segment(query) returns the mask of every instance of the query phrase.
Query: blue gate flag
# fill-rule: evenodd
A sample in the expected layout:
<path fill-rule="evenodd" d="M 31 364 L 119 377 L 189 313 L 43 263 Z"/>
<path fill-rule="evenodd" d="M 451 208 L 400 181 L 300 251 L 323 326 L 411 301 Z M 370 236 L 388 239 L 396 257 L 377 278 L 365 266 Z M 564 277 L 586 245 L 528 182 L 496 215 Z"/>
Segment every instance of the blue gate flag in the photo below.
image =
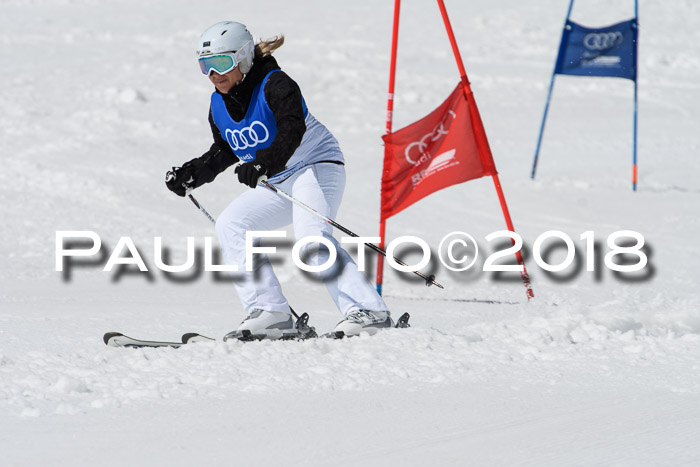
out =
<path fill-rule="evenodd" d="M 638 36 L 637 19 L 633 19 L 602 28 L 586 28 L 567 19 L 563 33 L 554 73 L 565 75 L 617 77 L 630 79 L 636 82 L 637 68 L 637 40 Z"/>
<path fill-rule="evenodd" d="M 631 79 L 634 83 L 633 140 L 633 163 L 632 188 L 636 192 L 637 184 L 637 95 L 638 91 L 637 70 L 638 26 L 638 0 L 634 0 L 635 18 L 603 28 L 587 28 L 569 20 L 575 0 L 570 0 L 556 62 L 551 78 L 547 95 L 530 178 L 534 179 L 548 111 L 556 74 L 584 76 L 615 77 Z"/>

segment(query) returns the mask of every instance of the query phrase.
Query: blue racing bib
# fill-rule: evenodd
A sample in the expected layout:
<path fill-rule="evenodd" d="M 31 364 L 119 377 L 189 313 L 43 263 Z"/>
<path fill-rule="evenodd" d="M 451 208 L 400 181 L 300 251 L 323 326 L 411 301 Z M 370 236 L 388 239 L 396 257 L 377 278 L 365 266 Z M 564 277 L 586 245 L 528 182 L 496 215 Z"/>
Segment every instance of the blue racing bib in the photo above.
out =
<path fill-rule="evenodd" d="M 213 119 L 222 136 L 228 143 L 236 156 L 245 163 L 255 160 L 257 151 L 268 148 L 275 139 L 277 132 L 277 127 L 274 115 L 265 99 L 264 87 L 270 75 L 281 70 L 277 69 L 269 72 L 259 84 L 254 89 L 248 109 L 244 118 L 239 123 L 232 119 L 227 110 L 221 94 L 214 92 L 211 98 L 211 107 Z M 305 118 L 308 112 L 306 105 L 302 98 L 303 110 Z"/>

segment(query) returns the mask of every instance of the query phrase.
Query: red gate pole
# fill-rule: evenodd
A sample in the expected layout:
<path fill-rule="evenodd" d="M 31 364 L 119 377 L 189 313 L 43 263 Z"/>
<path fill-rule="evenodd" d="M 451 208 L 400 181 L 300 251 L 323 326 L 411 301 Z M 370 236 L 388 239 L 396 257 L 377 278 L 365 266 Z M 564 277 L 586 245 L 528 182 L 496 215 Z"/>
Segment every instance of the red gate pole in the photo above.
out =
<path fill-rule="evenodd" d="M 492 176 L 508 229 L 514 233 L 514 228 L 494 163 L 480 116 L 473 95 L 463 62 L 456 41 L 454 34 L 443 0 L 437 0 L 460 74 L 463 87 L 469 106 L 472 117 L 477 146 L 484 166 L 487 167 L 492 166 L 494 170 Z M 518 264 L 522 266 L 521 276 L 525 287 L 528 300 L 534 298 L 534 294 L 529 276 L 525 267 L 521 252 L 517 250 L 516 257 Z M 487 153 L 490 160 L 485 160 Z"/>
<path fill-rule="evenodd" d="M 385 134 L 390 134 L 392 130 L 395 77 L 398 39 L 400 0 L 395 0 L 393 26 L 389 84 L 387 103 L 386 128 Z M 378 255 L 377 261 L 376 280 L 376 287 L 377 291 L 381 296 L 382 292 L 383 278 L 384 258 L 382 255 Z M 382 210 L 380 202 L 380 218 L 379 235 L 380 237 L 379 248 L 384 249 L 385 245 L 386 219 Z"/>

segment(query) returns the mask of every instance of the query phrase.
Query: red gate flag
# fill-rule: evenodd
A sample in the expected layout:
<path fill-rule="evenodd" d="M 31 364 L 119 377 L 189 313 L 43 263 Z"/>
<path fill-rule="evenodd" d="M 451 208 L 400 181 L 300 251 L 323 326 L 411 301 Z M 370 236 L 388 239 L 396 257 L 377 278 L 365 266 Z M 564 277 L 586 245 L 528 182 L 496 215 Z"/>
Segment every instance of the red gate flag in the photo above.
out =
<path fill-rule="evenodd" d="M 498 174 L 485 138 L 485 133 L 475 103 L 467 101 L 463 83 L 460 82 L 448 98 L 435 110 L 426 117 L 395 132 L 382 136 L 385 143 L 385 154 L 382 180 L 381 215 L 385 219 L 394 215 L 426 196 L 446 187 L 485 176 Z"/>
<path fill-rule="evenodd" d="M 489 175 L 492 177 L 508 230 L 514 231 L 513 225 L 490 149 L 486 135 L 443 0 L 437 1 L 460 74 L 461 81 L 446 101 L 428 116 L 392 134 L 392 124 L 395 76 L 398 36 L 400 0 L 395 0 L 387 111 L 387 133 L 384 137 L 385 150 L 382 180 L 381 207 L 379 228 L 380 248 L 384 247 L 386 228 L 386 219 L 437 190 L 459 183 Z M 522 266 L 521 274 L 529 301 L 534 295 L 520 250 L 515 252 L 518 264 Z M 383 280 L 383 256 L 377 256 L 377 291 L 381 296 Z"/>

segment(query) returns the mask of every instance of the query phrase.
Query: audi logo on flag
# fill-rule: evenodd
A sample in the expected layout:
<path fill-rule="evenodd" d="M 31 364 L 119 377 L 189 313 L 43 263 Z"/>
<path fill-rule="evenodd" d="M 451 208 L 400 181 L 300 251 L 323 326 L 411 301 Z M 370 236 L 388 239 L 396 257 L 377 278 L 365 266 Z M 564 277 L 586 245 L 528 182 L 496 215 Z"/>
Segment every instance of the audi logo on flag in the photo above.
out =
<path fill-rule="evenodd" d="M 259 144 L 266 142 L 269 137 L 269 132 L 265 125 L 261 122 L 256 120 L 250 126 L 234 130 L 226 129 L 225 136 L 229 144 L 234 151 L 240 151 L 257 146 Z"/>
<path fill-rule="evenodd" d="M 421 158 L 425 153 L 429 144 L 437 141 L 449 133 L 445 130 L 445 126 L 451 116 L 452 121 L 456 118 L 456 113 L 452 110 L 448 110 L 448 112 L 444 119 L 435 127 L 433 131 L 427 134 L 418 141 L 410 143 L 406 148 L 404 153 L 407 161 L 411 164 L 415 165 L 421 162 Z M 418 151 L 416 155 L 416 150 Z"/>
<path fill-rule="evenodd" d="M 590 33 L 585 36 L 583 40 L 583 45 L 590 50 L 606 50 L 622 43 L 624 38 L 622 33 L 619 30 L 614 32 L 596 33 Z"/>

